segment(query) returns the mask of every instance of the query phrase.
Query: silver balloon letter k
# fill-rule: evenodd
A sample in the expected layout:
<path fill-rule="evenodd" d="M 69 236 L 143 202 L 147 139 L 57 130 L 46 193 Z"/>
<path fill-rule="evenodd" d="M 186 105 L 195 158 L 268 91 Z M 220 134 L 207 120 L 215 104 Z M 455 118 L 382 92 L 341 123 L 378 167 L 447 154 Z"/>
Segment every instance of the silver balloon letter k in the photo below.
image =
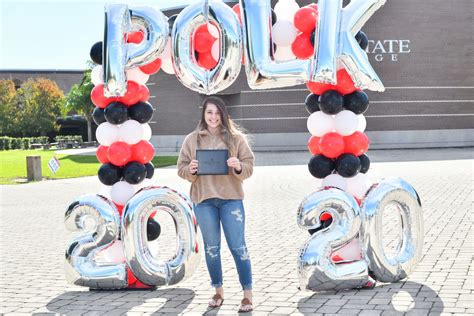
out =
<path fill-rule="evenodd" d="M 338 66 L 345 67 L 354 82 L 355 86 L 360 89 L 367 89 L 375 91 L 384 91 L 385 89 L 381 81 L 370 64 L 366 54 L 360 47 L 355 39 L 355 35 L 372 15 L 387 1 L 385 0 L 353 0 L 343 9 L 343 0 L 319 0 L 318 5 L 319 16 L 318 21 L 316 39 L 316 62 L 313 70 L 312 81 L 327 83 L 336 84 L 336 74 Z"/>

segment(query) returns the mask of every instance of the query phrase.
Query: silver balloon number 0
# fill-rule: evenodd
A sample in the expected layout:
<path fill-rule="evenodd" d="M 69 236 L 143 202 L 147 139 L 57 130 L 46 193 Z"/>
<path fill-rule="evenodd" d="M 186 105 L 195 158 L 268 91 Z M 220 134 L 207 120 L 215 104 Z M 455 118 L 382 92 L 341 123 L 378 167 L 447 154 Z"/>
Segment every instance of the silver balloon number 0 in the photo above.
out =
<path fill-rule="evenodd" d="M 198 228 L 192 206 L 188 199 L 176 191 L 166 187 L 150 187 L 138 192 L 125 206 L 121 223 L 118 211 L 114 204 L 102 196 L 91 194 L 81 196 L 69 206 L 65 214 L 65 223 L 67 228 L 72 231 L 84 231 L 81 235 L 71 241 L 66 252 L 66 260 L 65 267 L 67 280 L 71 283 L 96 289 L 116 289 L 128 287 L 127 272 L 127 265 L 142 283 L 152 286 L 176 284 L 192 274 L 198 266 L 199 261 Z M 170 214 L 176 226 L 177 240 L 177 248 L 174 258 L 161 262 L 151 254 L 146 241 L 146 230 L 147 220 L 154 211 L 164 211 Z M 120 235 L 124 243 L 124 248 L 126 263 L 97 263 L 95 259 L 97 254 L 108 247 L 118 240 Z"/>
<path fill-rule="evenodd" d="M 301 288 L 319 291 L 333 289 L 347 289 L 360 287 L 367 282 L 370 270 L 377 280 L 384 282 L 396 282 L 408 276 L 420 260 L 423 243 L 423 223 L 421 203 L 418 194 L 412 186 L 402 179 L 396 178 L 383 180 L 369 190 L 360 207 L 352 196 L 338 189 L 332 188 L 325 188 L 309 195 L 300 205 L 297 217 L 298 225 L 305 229 L 313 229 L 320 226 L 320 217 L 325 211 L 332 216 L 333 221 L 329 227 L 321 230 L 312 235 L 300 250 L 298 261 L 298 272 Z M 392 256 L 387 255 L 384 249 L 382 228 L 385 210 L 392 206 L 396 207 L 389 210 L 397 211 L 401 221 L 401 240 Z M 362 245 L 360 259 L 349 262 L 335 263 L 331 260 L 331 253 L 345 246 L 354 239 L 358 239 Z"/>

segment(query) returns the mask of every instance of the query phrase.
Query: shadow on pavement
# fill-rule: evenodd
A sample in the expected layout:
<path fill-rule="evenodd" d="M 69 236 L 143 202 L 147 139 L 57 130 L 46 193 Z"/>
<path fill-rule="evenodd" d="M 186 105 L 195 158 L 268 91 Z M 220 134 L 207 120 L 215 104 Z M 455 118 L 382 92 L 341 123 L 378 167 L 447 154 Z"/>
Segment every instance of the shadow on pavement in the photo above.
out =
<path fill-rule="evenodd" d="M 162 306 L 154 311 L 147 311 L 146 314 L 158 314 L 162 313 L 177 314 L 182 313 L 194 299 L 195 294 L 194 290 L 182 288 L 167 288 L 169 289 L 147 290 L 131 290 L 127 289 L 110 291 L 104 290 L 74 291 L 64 293 L 51 300 L 46 306 L 49 311 L 62 314 L 67 314 L 76 311 L 88 312 L 87 311 L 103 314 L 111 313 L 124 314 L 131 311 L 135 307 L 142 305 L 149 300 L 158 299 L 166 299 Z M 95 310 L 94 306 L 101 306 Z"/>
<path fill-rule="evenodd" d="M 361 309 L 363 304 L 367 307 L 361 310 L 378 310 L 384 314 L 395 315 L 401 315 L 413 313 L 416 315 L 439 315 L 443 312 L 444 304 L 442 300 L 434 290 L 423 284 L 410 281 L 379 285 L 372 290 L 356 290 L 319 292 L 304 298 L 299 301 L 297 307 L 298 311 L 305 315 L 313 315 L 316 313 L 331 313 L 335 314 L 336 311 L 324 310 L 325 307 L 338 309 L 342 308 L 351 309 Z M 338 296 L 345 295 L 340 299 L 342 304 L 325 304 L 329 300 L 335 301 L 339 299 L 334 297 Z M 366 303 L 358 303 L 357 299 L 366 301 Z M 344 313 L 344 310 L 340 310 L 336 313 Z M 354 300 L 353 304 L 346 300 Z M 368 296 L 372 293 L 373 294 L 369 299 Z M 359 292 L 362 295 L 358 296 Z"/>

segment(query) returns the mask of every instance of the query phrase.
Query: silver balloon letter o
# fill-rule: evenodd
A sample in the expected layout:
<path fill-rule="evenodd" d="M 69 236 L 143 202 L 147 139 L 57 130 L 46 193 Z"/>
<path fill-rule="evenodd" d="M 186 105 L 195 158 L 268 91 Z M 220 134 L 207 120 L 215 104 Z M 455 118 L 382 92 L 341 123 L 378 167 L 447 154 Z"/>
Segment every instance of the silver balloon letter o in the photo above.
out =
<path fill-rule="evenodd" d="M 379 281 L 386 282 L 396 282 L 406 277 L 415 267 L 421 258 L 423 242 L 423 223 L 421 203 L 418 195 L 414 188 L 404 180 L 397 178 L 385 179 L 371 189 L 364 200 L 361 213 L 363 218 L 362 233 L 364 240 L 364 246 L 366 250 L 370 269 Z M 395 205 L 399 212 L 401 220 L 402 231 L 401 233 L 402 239 L 396 250 L 396 254 L 392 257 L 388 257 L 384 251 L 382 231 L 383 223 L 383 210 L 390 205 Z"/>
<path fill-rule="evenodd" d="M 191 203 L 179 193 L 167 187 L 152 187 L 143 190 L 136 194 L 125 206 L 122 221 L 122 239 L 124 243 L 125 255 L 128 265 L 136 277 L 143 283 L 156 286 L 176 284 L 193 273 L 199 262 L 199 252 L 201 248 L 198 245 L 198 229 Z M 168 212 L 172 217 L 176 227 L 178 246 L 174 257 L 168 261 L 160 262 L 150 252 L 147 245 L 146 225 L 148 217 L 156 210 Z"/>

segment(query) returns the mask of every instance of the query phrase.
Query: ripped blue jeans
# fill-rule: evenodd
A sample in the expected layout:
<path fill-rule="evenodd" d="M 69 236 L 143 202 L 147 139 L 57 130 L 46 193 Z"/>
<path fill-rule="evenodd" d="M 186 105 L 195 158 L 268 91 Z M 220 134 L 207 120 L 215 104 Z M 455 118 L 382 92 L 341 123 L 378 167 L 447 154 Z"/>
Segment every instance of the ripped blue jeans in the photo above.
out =
<path fill-rule="evenodd" d="M 239 280 L 244 290 L 248 290 L 252 289 L 252 278 L 251 265 L 245 241 L 245 215 L 242 200 L 225 200 L 217 198 L 211 198 L 194 205 L 197 221 L 202 233 L 204 244 L 207 267 L 211 278 L 211 285 L 216 288 L 223 286 L 222 268 L 220 252 L 221 242 L 221 222 L 228 246 L 233 256 L 239 277 Z"/>

